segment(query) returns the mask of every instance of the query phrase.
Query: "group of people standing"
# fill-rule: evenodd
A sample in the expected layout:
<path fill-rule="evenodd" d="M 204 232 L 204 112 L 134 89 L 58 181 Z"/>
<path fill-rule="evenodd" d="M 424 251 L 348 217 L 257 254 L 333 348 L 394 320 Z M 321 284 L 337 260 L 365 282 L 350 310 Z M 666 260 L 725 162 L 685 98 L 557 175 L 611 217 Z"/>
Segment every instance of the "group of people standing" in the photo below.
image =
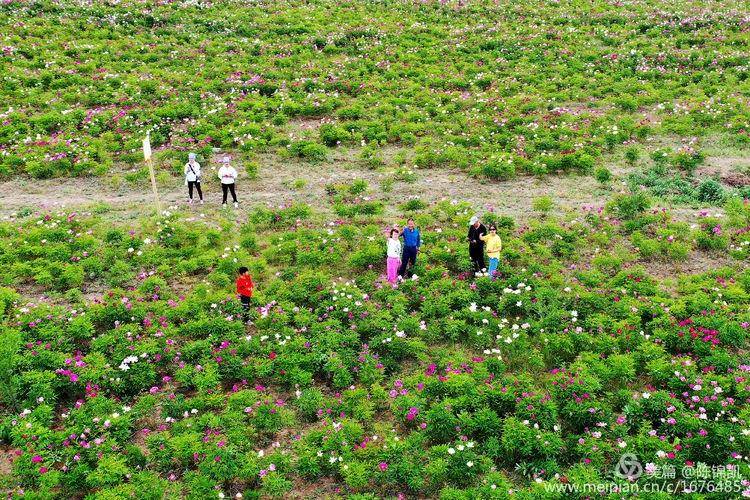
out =
<path fill-rule="evenodd" d="M 227 206 L 228 193 L 231 193 L 235 209 L 239 206 L 235 186 L 235 182 L 238 176 L 238 172 L 230 163 L 230 157 L 224 157 L 222 160 L 222 165 L 219 169 L 218 174 L 221 183 L 223 199 L 222 204 L 222 208 Z M 188 203 L 193 203 L 193 192 L 196 190 L 201 204 L 203 204 L 203 195 L 201 187 L 201 165 L 196 160 L 196 154 L 190 153 L 184 168 L 185 182 L 188 188 Z"/>
<path fill-rule="evenodd" d="M 399 278 L 403 279 L 409 270 L 409 266 L 414 266 L 422 243 L 420 231 L 415 225 L 414 219 L 410 218 L 407 222 L 407 226 L 402 229 L 394 227 L 389 232 L 387 240 L 387 258 L 386 262 L 387 280 L 391 283 L 396 283 Z M 475 216 L 470 219 L 467 239 L 469 246 L 469 252 L 475 276 L 489 276 L 494 280 L 499 261 L 502 246 L 502 241 L 497 232 L 496 225 L 489 225 L 489 233 L 479 218 Z M 489 267 L 485 267 L 485 249 L 489 260 Z"/>
<path fill-rule="evenodd" d="M 387 258 L 386 265 L 388 282 L 393 284 L 408 275 L 415 264 L 422 242 L 420 229 L 416 225 L 414 219 L 409 218 L 406 226 L 402 228 L 394 227 L 388 232 L 387 245 Z M 471 218 L 467 237 L 469 252 L 473 267 L 475 276 L 489 276 L 495 280 L 502 245 L 501 239 L 497 234 L 497 229 L 495 225 L 489 225 L 489 233 L 477 216 Z M 236 283 L 236 291 L 242 304 L 244 321 L 251 324 L 250 309 L 252 301 L 254 284 L 247 267 L 239 267 Z M 485 248 L 489 261 L 489 267 L 485 268 Z"/>
<path fill-rule="evenodd" d="M 502 240 L 497 234 L 497 229 L 495 225 L 490 225 L 488 234 L 487 229 L 481 222 L 477 216 L 471 218 L 467 238 L 469 245 L 469 252 L 473 267 L 476 276 L 484 275 L 488 275 L 494 279 L 499 262 L 500 253 L 502 249 Z M 484 261 L 485 246 L 489 262 L 489 268 L 485 268 Z"/>

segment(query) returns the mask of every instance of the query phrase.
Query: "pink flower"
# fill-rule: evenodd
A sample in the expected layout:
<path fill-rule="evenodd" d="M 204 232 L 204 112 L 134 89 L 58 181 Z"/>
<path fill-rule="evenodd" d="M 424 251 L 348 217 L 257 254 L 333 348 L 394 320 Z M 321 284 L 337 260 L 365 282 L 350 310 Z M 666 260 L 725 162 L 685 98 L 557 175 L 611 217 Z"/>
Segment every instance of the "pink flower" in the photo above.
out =
<path fill-rule="evenodd" d="M 409 421 L 413 421 L 418 414 L 419 413 L 419 409 L 415 407 L 411 407 L 408 412 L 406 416 L 407 420 Z"/>
<path fill-rule="evenodd" d="M 388 468 L 388 464 L 385 462 L 380 462 L 378 466 L 381 471 L 386 471 Z"/>
<path fill-rule="evenodd" d="M 34 455 L 32 458 L 32 462 L 34 463 L 38 463 L 42 462 L 43 459 L 42 458 L 40 455 Z"/>

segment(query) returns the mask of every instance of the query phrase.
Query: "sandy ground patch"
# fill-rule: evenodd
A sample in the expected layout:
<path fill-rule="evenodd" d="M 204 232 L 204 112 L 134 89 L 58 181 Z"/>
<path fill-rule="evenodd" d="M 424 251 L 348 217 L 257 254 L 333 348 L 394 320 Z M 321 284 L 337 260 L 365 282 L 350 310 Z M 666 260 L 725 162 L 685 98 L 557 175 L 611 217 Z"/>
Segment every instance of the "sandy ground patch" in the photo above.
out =
<path fill-rule="evenodd" d="M 240 168 L 237 190 L 243 212 L 257 205 L 276 205 L 293 202 L 302 202 L 324 212 L 330 209 L 325 193 L 325 185 L 333 183 L 346 183 L 358 179 L 367 180 L 371 190 L 370 195 L 386 203 L 386 215 L 400 215 L 399 206 L 415 195 L 428 204 L 445 199 L 467 200 L 479 211 L 488 209 L 523 220 L 529 216 L 533 200 L 543 194 L 554 198 L 556 211 L 577 210 L 583 205 L 601 203 L 606 194 L 592 177 L 573 175 L 552 175 L 542 178 L 522 176 L 509 181 L 495 182 L 474 179 L 459 171 L 437 169 L 415 170 L 417 179 L 411 183 L 395 181 L 391 192 L 384 192 L 381 183 L 390 177 L 393 168 L 374 170 L 365 169 L 349 152 L 334 150 L 328 163 L 314 164 L 280 158 L 274 155 L 262 155 L 260 172 L 257 180 L 244 179 Z M 146 214 L 153 210 L 153 198 L 149 183 L 142 181 L 113 186 L 108 177 L 97 178 L 67 178 L 36 180 L 20 178 L 0 183 L 0 189 L 4 194 L 0 208 L 0 217 L 7 217 L 23 209 L 40 210 L 77 210 L 103 203 L 131 218 Z M 214 165 L 204 167 L 203 186 L 205 205 L 195 204 L 195 211 L 220 209 L 221 192 Z M 164 207 L 187 203 L 187 189 L 181 179 L 172 177 L 159 186 L 160 196 Z M 295 181 L 305 186 L 295 188 Z"/>

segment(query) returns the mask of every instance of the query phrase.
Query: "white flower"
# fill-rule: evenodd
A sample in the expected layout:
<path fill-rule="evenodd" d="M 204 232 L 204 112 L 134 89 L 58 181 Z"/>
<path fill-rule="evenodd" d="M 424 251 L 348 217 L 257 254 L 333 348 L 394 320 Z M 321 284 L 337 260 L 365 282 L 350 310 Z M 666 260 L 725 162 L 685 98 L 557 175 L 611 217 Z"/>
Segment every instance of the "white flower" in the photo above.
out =
<path fill-rule="evenodd" d="M 471 468 L 474 464 L 473 461 L 468 461 L 466 464 L 467 466 Z"/>
<path fill-rule="evenodd" d="M 451 447 L 447 450 L 450 455 L 451 455 L 455 454 L 456 450 L 453 448 Z"/>

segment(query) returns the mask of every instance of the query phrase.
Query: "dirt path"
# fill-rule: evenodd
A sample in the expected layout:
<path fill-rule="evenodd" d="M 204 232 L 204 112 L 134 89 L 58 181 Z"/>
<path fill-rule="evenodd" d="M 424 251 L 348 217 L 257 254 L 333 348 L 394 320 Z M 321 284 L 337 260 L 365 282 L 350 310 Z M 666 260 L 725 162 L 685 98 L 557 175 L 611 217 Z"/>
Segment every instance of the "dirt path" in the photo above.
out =
<path fill-rule="evenodd" d="M 371 190 L 369 195 L 386 203 L 388 216 L 401 214 L 399 206 L 415 195 L 427 203 L 448 199 L 468 201 L 479 211 L 492 207 L 499 213 L 525 219 L 530 214 L 533 198 L 549 194 L 555 201 L 555 210 L 579 209 L 585 204 L 601 203 L 606 195 L 591 177 L 571 175 L 556 175 L 543 178 L 523 177 L 503 182 L 491 182 L 472 179 L 463 172 L 443 170 L 415 170 L 417 180 L 411 183 L 395 181 L 391 191 L 384 192 L 381 183 L 390 177 L 392 169 L 376 170 L 363 169 L 357 162 L 345 154 L 337 154 L 326 164 L 312 165 L 294 161 L 284 161 L 272 156 L 263 157 L 258 178 L 254 180 L 243 179 L 242 173 L 237 184 L 239 197 L 244 209 L 257 205 L 276 205 L 287 202 L 303 202 L 318 210 L 329 211 L 324 187 L 331 183 L 346 183 L 358 179 L 367 180 Z M 149 183 L 141 181 L 114 186 L 110 176 L 99 178 L 64 178 L 44 180 L 17 179 L 0 183 L 0 191 L 3 195 L 0 205 L 0 217 L 7 218 L 25 207 L 32 210 L 83 209 L 104 203 L 112 210 L 134 218 L 152 211 L 153 199 Z M 185 203 L 187 197 L 186 188 L 179 178 L 170 177 L 158 187 L 164 207 Z M 218 181 L 213 179 L 216 172 L 205 168 L 203 187 L 206 204 L 196 210 L 218 210 L 221 200 L 221 193 Z"/>
<path fill-rule="evenodd" d="M 525 221 L 533 214 L 532 203 L 535 198 L 546 195 L 554 199 L 554 212 L 579 211 L 585 205 L 601 206 L 614 193 L 624 188 L 622 181 L 615 181 L 610 189 L 604 189 L 590 176 L 559 174 L 542 177 L 520 176 L 510 181 L 496 182 L 473 179 L 464 172 L 441 169 L 414 170 L 416 177 L 414 182 L 395 181 L 390 190 L 383 190 L 383 182 L 392 177 L 394 167 L 372 170 L 360 165 L 354 153 L 342 149 L 333 151 L 328 163 L 310 164 L 269 154 L 260 156 L 260 171 L 257 179 L 249 180 L 241 172 L 237 184 L 241 215 L 256 205 L 277 205 L 290 202 L 306 203 L 319 212 L 330 213 L 325 187 L 331 183 L 346 183 L 363 178 L 371 187 L 368 195 L 386 204 L 386 216 L 401 216 L 400 205 L 415 196 L 428 204 L 445 199 L 467 201 L 479 212 L 491 209 L 500 214 L 511 216 L 520 221 Z M 115 171 L 102 178 L 68 178 L 37 180 L 20 178 L 0 183 L 0 218 L 6 219 L 24 208 L 35 210 L 82 210 L 104 204 L 123 218 L 131 219 L 153 212 L 153 199 L 149 183 L 145 181 L 112 183 L 112 177 L 123 179 L 126 170 Z M 194 211 L 207 212 L 220 209 L 221 193 L 216 173 L 216 162 L 212 161 L 209 166 L 204 166 L 203 186 L 205 205 L 195 205 Z M 181 178 L 167 177 L 158 188 L 165 209 L 186 203 L 187 190 Z M 699 209 L 676 207 L 672 212 L 677 219 L 693 221 Z M 722 159 L 710 158 L 706 165 L 715 167 Z M 710 209 L 712 213 L 721 211 L 715 207 Z M 733 165 L 740 160 L 732 158 Z"/>

